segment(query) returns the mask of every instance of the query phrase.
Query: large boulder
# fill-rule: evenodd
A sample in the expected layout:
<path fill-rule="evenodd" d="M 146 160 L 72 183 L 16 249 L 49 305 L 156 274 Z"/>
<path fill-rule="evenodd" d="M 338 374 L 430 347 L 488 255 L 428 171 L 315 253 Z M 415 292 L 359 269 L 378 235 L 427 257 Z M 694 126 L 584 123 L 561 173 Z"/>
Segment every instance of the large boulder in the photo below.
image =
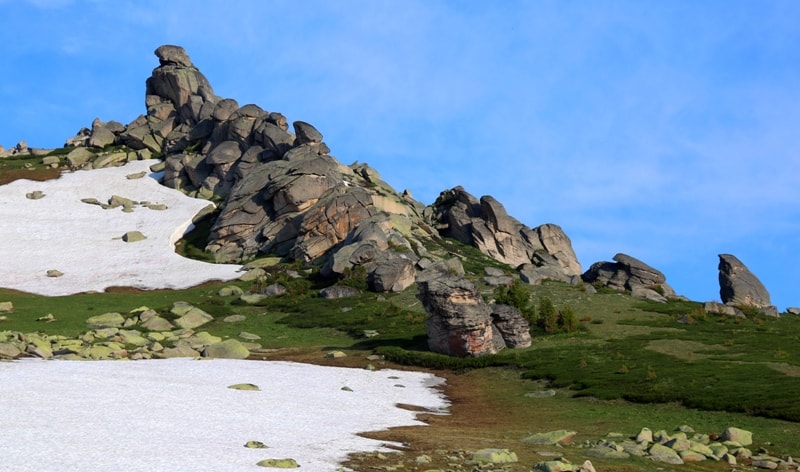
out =
<path fill-rule="evenodd" d="M 516 309 L 499 305 L 491 306 L 487 304 L 474 284 L 451 269 L 451 263 L 443 261 L 435 264 L 421 273 L 417 280 L 419 291 L 419 297 L 428 315 L 426 322 L 429 348 L 435 352 L 459 357 L 478 356 L 495 353 L 506 347 L 519 348 L 530 346 L 531 341 L 528 323 Z"/>
<path fill-rule="evenodd" d="M 429 348 L 435 352 L 460 357 L 494 354 L 504 347 L 504 342 L 491 323 L 491 309 L 483 300 L 474 284 L 465 278 L 445 277 L 419 283 L 419 296 L 428 315 L 426 322 Z"/>
<path fill-rule="evenodd" d="M 630 291 L 633 295 L 665 302 L 666 298 L 675 297 L 675 292 L 666 282 L 666 278 L 663 273 L 643 262 L 626 254 L 618 253 L 613 258 L 614 262 L 603 261 L 594 263 L 581 277 L 583 281 L 589 284 L 604 286 L 619 291 Z"/>
<path fill-rule="evenodd" d="M 719 273 L 720 296 L 723 303 L 730 305 L 743 305 L 763 308 L 771 306 L 770 296 L 767 290 L 760 280 L 735 256 L 728 254 L 719 254 Z"/>
<path fill-rule="evenodd" d="M 459 186 L 441 193 L 434 204 L 425 209 L 424 215 L 439 231 L 443 236 L 450 237 L 477 248 L 482 252 L 499 261 L 516 268 L 527 265 L 532 265 L 536 267 L 549 266 L 553 268 L 559 279 L 567 279 L 581 274 L 581 268 L 567 235 L 557 225 L 547 224 L 532 228 L 527 227 L 508 214 L 502 204 L 490 196 L 484 196 L 479 200 Z"/>

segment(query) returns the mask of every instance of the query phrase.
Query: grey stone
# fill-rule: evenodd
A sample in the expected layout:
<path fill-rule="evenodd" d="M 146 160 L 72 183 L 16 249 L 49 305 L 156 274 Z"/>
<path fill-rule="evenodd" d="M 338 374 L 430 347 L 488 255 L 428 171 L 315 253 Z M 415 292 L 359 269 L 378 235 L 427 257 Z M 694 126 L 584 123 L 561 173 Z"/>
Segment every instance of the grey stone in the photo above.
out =
<path fill-rule="evenodd" d="M 752 437 L 752 432 L 738 428 L 732 427 L 727 427 L 720 436 L 720 440 L 724 442 L 727 441 L 732 441 L 737 443 L 743 446 L 747 446 L 753 444 Z"/>
<path fill-rule="evenodd" d="M 735 256 L 728 254 L 719 254 L 719 273 L 720 295 L 722 302 L 726 304 L 760 307 L 766 307 L 771 305 L 769 293 L 759 279 Z"/>
<path fill-rule="evenodd" d="M 118 328 L 124 325 L 125 319 L 120 313 L 115 312 L 111 312 L 87 318 L 86 323 L 87 327 L 91 329 L 114 328 Z"/>
<path fill-rule="evenodd" d="M 677 451 L 674 450 L 664 445 L 656 443 L 651 446 L 649 450 L 650 457 L 657 462 L 662 462 L 676 465 L 683 464 L 683 461 Z"/>
<path fill-rule="evenodd" d="M 250 354 L 249 350 L 236 339 L 228 339 L 218 343 L 209 345 L 204 349 L 203 354 L 204 357 L 216 358 L 239 359 L 246 359 Z"/>
<path fill-rule="evenodd" d="M 6 301 L 4 302 L 0 302 L 0 313 L 9 313 L 13 312 L 14 306 L 13 308 L 13 303 L 10 301 Z"/>
<path fill-rule="evenodd" d="M 66 159 L 70 167 L 74 168 L 78 168 L 82 166 L 86 163 L 93 159 L 95 155 L 85 147 L 79 147 L 74 149 L 67 154 Z"/>
<path fill-rule="evenodd" d="M 317 143 L 322 142 L 323 135 L 311 125 L 302 121 L 293 121 L 293 127 L 295 131 L 297 145 L 316 142 Z"/>
<path fill-rule="evenodd" d="M 142 322 L 140 326 L 145 329 L 151 331 L 168 331 L 174 328 L 175 326 L 167 320 L 159 316 L 153 316 Z"/>
<path fill-rule="evenodd" d="M 407 288 L 415 282 L 416 272 L 414 266 L 414 262 L 408 259 L 397 258 L 387 261 L 378 263 L 371 275 L 371 285 L 373 290 L 377 292 L 401 292 Z"/>
<path fill-rule="evenodd" d="M 552 445 L 559 444 L 563 445 L 570 444 L 577 433 L 577 431 L 561 430 L 547 432 L 534 434 L 522 440 L 523 443 L 535 445 Z"/>
<path fill-rule="evenodd" d="M 324 288 L 320 290 L 319 294 L 321 298 L 332 299 L 360 296 L 360 292 L 357 288 L 344 285 L 337 285 L 339 284 Z"/>
<path fill-rule="evenodd" d="M 472 460 L 480 464 L 501 464 L 514 463 L 518 462 L 517 454 L 508 449 L 489 448 L 485 449 L 481 449 L 472 453 Z"/>
<path fill-rule="evenodd" d="M 141 241 L 147 239 L 145 235 L 139 231 L 130 231 L 125 233 L 122 237 L 122 241 L 129 243 Z"/>
<path fill-rule="evenodd" d="M 174 324 L 180 328 L 189 329 L 193 329 L 203 325 L 213 320 L 212 316 L 199 308 L 193 307 L 190 310 L 174 321 Z"/>

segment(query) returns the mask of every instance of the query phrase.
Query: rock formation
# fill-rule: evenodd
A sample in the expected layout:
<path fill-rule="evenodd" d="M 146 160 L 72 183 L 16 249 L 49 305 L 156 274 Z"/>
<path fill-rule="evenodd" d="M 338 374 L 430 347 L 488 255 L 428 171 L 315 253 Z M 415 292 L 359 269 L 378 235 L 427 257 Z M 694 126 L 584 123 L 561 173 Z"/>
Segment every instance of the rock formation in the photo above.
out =
<path fill-rule="evenodd" d="M 668 298 L 675 297 L 675 292 L 666 282 L 666 278 L 663 273 L 637 259 L 625 254 L 619 253 L 613 257 L 614 262 L 603 261 L 594 263 L 581 277 L 588 284 L 596 284 L 620 291 L 629 291 L 632 295 L 664 302 Z"/>
<path fill-rule="evenodd" d="M 533 272 L 542 269 L 543 278 L 550 278 L 570 281 L 572 277 L 580 275 L 581 268 L 572 248 L 570 240 L 560 227 L 552 224 L 546 224 L 531 229 L 507 214 L 502 204 L 490 196 L 484 196 L 479 200 L 459 186 L 441 193 L 434 204 L 425 209 L 425 216 L 443 235 L 476 247 L 489 256 L 514 268 L 521 268 Z M 537 276 L 530 276 L 528 280 L 536 280 Z"/>
<path fill-rule="evenodd" d="M 432 266 L 420 273 L 418 280 L 419 297 L 428 315 L 426 323 L 429 347 L 432 351 L 460 357 L 477 356 L 496 353 L 505 347 L 517 348 L 530 347 L 531 341 L 528 323 L 517 310 L 512 307 L 503 305 L 490 306 L 484 301 L 476 287 L 472 282 L 452 271 L 450 265 L 443 261 Z"/>
<path fill-rule="evenodd" d="M 442 235 L 473 245 L 486 254 L 523 271 L 524 280 L 534 284 L 546 279 L 574 281 L 582 271 L 566 234 L 556 225 L 544 225 L 531 229 L 508 215 L 502 205 L 489 195 L 477 200 L 459 187 L 446 191 L 427 209 L 407 192 L 399 193 L 366 164 L 342 165 L 330 152 L 321 132 L 305 121 L 288 122 L 283 115 L 252 104 L 241 106 L 233 99 L 217 97 L 205 76 L 195 67 L 184 48 L 165 44 L 154 51 L 160 62 L 146 82 L 145 103 L 147 112 L 126 125 L 97 119 L 66 143 L 76 148 L 65 157 L 70 167 L 119 165 L 133 158 L 164 157 L 162 184 L 193 196 L 212 200 L 218 203 L 206 248 L 218 262 L 237 262 L 262 254 L 273 254 L 288 259 L 321 266 L 323 275 L 337 277 L 362 265 L 367 271 L 370 288 L 376 291 L 401 291 L 414 283 L 419 258 L 430 257 L 425 248 Z"/>
<path fill-rule="evenodd" d="M 723 303 L 729 305 L 741 305 L 762 308 L 771 306 L 770 296 L 767 290 L 758 278 L 735 256 L 728 254 L 719 254 L 719 274 L 720 296 Z"/>

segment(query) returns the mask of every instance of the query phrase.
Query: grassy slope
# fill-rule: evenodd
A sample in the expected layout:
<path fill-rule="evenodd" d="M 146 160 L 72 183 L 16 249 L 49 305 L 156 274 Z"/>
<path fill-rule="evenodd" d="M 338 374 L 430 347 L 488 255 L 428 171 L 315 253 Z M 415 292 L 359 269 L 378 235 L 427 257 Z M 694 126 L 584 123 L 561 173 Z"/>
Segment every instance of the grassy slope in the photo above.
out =
<path fill-rule="evenodd" d="M 578 441 L 599 439 L 611 431 L 634 435 L 642 426 L 670 431 L 680 424 L 689 424 L 702 433 L 718 432 L 730 425 L 755 431 L 756 447 L 765 444 L 772 453 L 800 453 L 800 410 L 795 401 L 800 395 L 800 366 L 799 319 L 795 317 L 741 319 L 703 315 L 698 304 L 679 302 L 666 305 L 649 303 L 616 293 L 587 294 L 581 288 L 555 282 L 530 288 L 532 302 L 545 295 L 559 308 L 570 304 L 584 328 L 574 333 L 534 337 L 533 347 L 478 359 L 459 360 L 426 352 L 424 314 L 413 287 L 403 293 L 382 296 L 365 291 L 360 297 L 330 301 L 316 298 L 316 290 L 328 283 L 313 276 L 296 284 L 294 294 L 266 300 L 259 306 L 247 306 L 217 295 L 220 283 L 179 291 L 146 291 L 117 290 L 106 293 L 47 298 L 0 289 L 0 301 L 12 301 L 15 308 L 0 329 L 74 336 L 84 331 L 87 317 L 111 311 L 127 312 L 144 304 L 166 314 L 174 301 L 188 301 L 218 318 L 204 328 L 214 334 L 233 337 L 244 331 L 260 335 L 264 347 L 277 350 L 265 357 L 366 367 L 366 356 L 376 350 L 399 362 L 432 367 L 448 378 L 448 396 L 454 400 L 453 415 L 428 418 L 431 428 L 403 428 L 376 436 L 412 442 L 409 456 L 425 453 L 445 462 L 435 451 L 507 446 L 522 456 L 519 471 L 544 457 L 537 455 L 540 449 L 522 445 L 519 440 L 531 433 L 559 429 L 573 429 L 579 432 Z M 476 282 L 483 265 L 497 265 L 472 249 L 446 240 L 436 253 L 459 257 Z M 632 459 L 623 463 L 607 463 L 614 470 L 650 470 L 653 464 Z M 397 458 L 360 457 L 357 470 L 397 462 Z M 523 394 L 546 387 L 559 389 L 555 398 L 529 398 Z M 721 464 L 709 463 L 683 466 L 678 470 L 725 470 Z M 342 348 L 350 355 L 344 360 L 324 360 L 325 351 Z M 229 314 L 244 314 L 248 320 L 235 324 L 220 321 Z M 578 449 L 559 451 L 575 462 L 582 458 Z M 49 324 L 34 320 L 51 312 L 58 321 Z M 380 335 L 367 339 L 362 336 L 363 330 L 377 330 Z M 190 237 L 183 246 L 187 253 L 197 249 L 193 243 Z M 691 324 L 679 323 L 680 316 L 689 314 Z M 244 289 L 252 288 L 250 283 L 236 283 Z M 592 459 L 600 471 L 605 463 Z M 488 296 L 492 289 L 482 286 Z"/>

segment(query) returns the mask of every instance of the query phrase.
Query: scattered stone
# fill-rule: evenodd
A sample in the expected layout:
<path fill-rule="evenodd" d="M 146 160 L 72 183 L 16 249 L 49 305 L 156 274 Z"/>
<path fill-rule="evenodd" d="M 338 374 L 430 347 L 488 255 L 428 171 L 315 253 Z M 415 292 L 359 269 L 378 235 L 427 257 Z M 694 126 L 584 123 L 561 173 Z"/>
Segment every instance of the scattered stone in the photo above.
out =
<path fill-rule="evenodd" d="M 240 296 L 240 300 L 251 305 L 259 303 L 270 297 L 269 296 L 262 294 L 249 293 L 245 293 Z"/>
<path fill-rule="evenodd" d="M 231 315 L 224 318 L 222 322 L 231 323 L 236 323 L 244 321 L 247 319 L 245 315 Z"/>
<path fill-rule="evenodd" d="M 258 462 L 257 465 L 262 467 L 275 468 L 285 469 L 296 468 L 300 467 L 294 459 L 288 458 L 286 459 L 266 459 Z"/>
<path fill-rule="evenodd" d="M 56 269 L 51 269 L 46 272 L 47 277 L 55 278 L 63 276 L 64 274 L 60 271 Z"/>
<path fill-rule="evenodd" d="M 239 337 L 246 340 L 253 341 L 259 340 L 262 338 L 261 337 L 255 334 L 247 332 L 241 332 L 238 334 L 238 338 Z"/>
<path fill-rule="evenodd" d="M 691 450 L 684 450 L 679 452 L 679 456 L 683 461 L 684 463 L 693 462 L 700 462 L 706 460 L 707 456 L 695 451 Z"/>
<path fill-rule="evenodd" d="M 342 285 L 337 285 L 332 286 L 321 289 L 319 293 L 320 297 L 326 299 L 336 299 L 348 297 L 354 297 L 360 295 L 360 291 L 356 288 L 348 286 Z"/>
<path fill-rule="evenodd" d="M 239 296 L 244 294 L 244 290 L 237 286 L 227 286 L 222 288 L 218 291 L 218 295 L 222 297 Z"/>
<path fill-rule="evenodd" d="M 648 443 L 653 442 L 653 433 L 648 427 L 643 427 L 637 435 L 636 438 L 636 442 L 641 443 Z"/>
<path fill-rule="evenodd" d="M 472 454 L 472 460 L 480 464 L 502 464 L 518 462 L 517 454 L 507 449 L 497 449 L 492 448 L 488 449 L 483 449 L 476 451 Z"/>
<path fill-rule="evenodd" d="M 172 323 L 165 319 L 159 316 L 152 316 L 141 322 L 141 327 L 147 330 L 159 332 L 164 331 L 168 331 L 174 329 L 175 327 Z"/>
<path fill-rule="evenodd" d="M 202 353 L 204 357 L 234 359 L 247 359 L 250 355 L 249 350 L 236 339 L 228 339 L 221 342 L 206 346 Z"/>
<path fill-rule="evenodd" d="M 91 329 L 114 328 L 122 327 L 125 322 L 125 318 L 118 312 L 111 312 L 87 318 L 86 323 L 87 327 Z"/>
<path fill-rule="evenodd" d="M 241 384 L 236 384 L 228 386 L 227 388 L 236 390 L 255 391 L 260 391 L 260 387 L 257 385 L 249 383 L 239 383 Z"/>
<path fill-rule="evenodd" d="M 129 231 L 122 236 L 122 240 L 129 243 L 141 241 L 147 239 L 145 235 L 139 231 Z"/>
<path fill-rule="evenodd" d="M 335 359 L 347 357 L 346 353 L 345 353 L 341 351 L 333 351 L 326 354 L 325 357 Z"/>
<path fill-rule="evenodd" d="M 556 395 L 556 391 L 552 389 L 547 389 L 549 390 L 546 390 L 531 392 L 525 394 L 525 397 L 534 398 L 547 398 L 552 397 Z"/>
<path fill-rule="evenodd" d="M 189 329 L 193 329 L 199 327 L 208 323 L 214 319 L 211 315 L 200 309 L 192 306 L 188 311 L 174 321 L 174 324 L 180 328 Z"/>
<path fill-rule="evenodd" d="M 729 427 L 725 429 L 719 439 L 724 442 L 731 441 L 739 444 L 742 446 L 747 446 L 753 444 L 752 437 L 752 432 L 745 430 L 733 427 Z"/>
<path fill-rule="evenodd" d="M 41 191 L 38 190 L 27 193 L 26 194 L 26 198 L 32 200 L 37 200 L 42 198 L 46 195 Z"/>
<path fill-rule="evenodd" d="M 676 465 L 683 464 L 683 461 L 677 451 L 674 450 L 664 445 L 656 443 L 651 446 L 648 452 L 653 460 L 657 462 L 662 462 Z"/>
<path fill-rule="evenodd" d="M 260 441 L 251 440 L 246 442 L 244 446 L 244 447 L 248 448 L 259 449 L 265 449 L 269 447 L 263 443 Z"/>
<path fill-rule="evenodd" d="M 142 172 L 134 173 L 126 175 L 126 179 L 131 180 L 135 180 L 140 179 L 146 176 L 148 172 L 144 171 L 140 171 Z"/>
<path fill-rule="evenodd" d="M 548 445 L 552 445 L 559 444 L 563 445 L 572 443 L 573 438 L 578 434 L 575 431 L 561 430 L 534 434 L 522 440 L 525 444 Z"/>

